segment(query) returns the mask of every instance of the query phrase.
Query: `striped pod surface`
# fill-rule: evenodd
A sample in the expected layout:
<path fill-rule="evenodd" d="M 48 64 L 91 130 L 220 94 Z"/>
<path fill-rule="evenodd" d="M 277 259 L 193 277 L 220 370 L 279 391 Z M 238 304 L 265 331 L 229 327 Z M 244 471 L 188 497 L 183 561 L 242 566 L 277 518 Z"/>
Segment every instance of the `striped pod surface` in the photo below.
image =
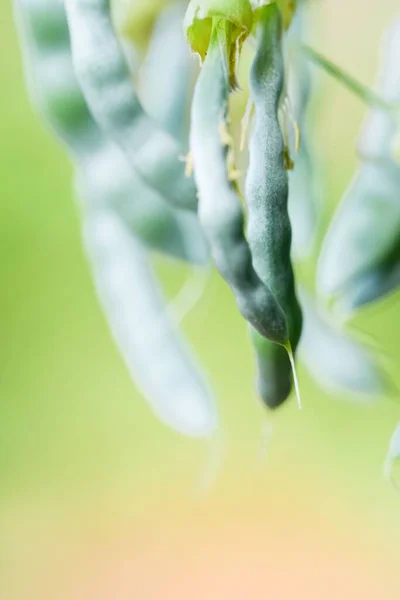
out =
<path fill-rule="evenodd" d="M 104 135 L 91 115 L 78 83 L 73 69 L 67 21 L 63 4 L 49 0 L 15 0 L 15 10 L 24 58 L 26 77 L 28 81 L 33 105 L 38 109 L 45 121 L 65 144 L 75 163 L 79 190 L 86 203 L 112 206 L 123 214 L 138 238 L 149 247 L 161 250 L 175 257 L 202 263 L 207 260 L 207 250 L 201 233 L 194 216 L 173 211 L 159 195 L 148 188 L 134 172 L 120 149 Z"/>
<path fill-rule="evenodd" d="M 336 307 L 345 315 L 388 294 L 399 285 L 400 213 L 400 165 L 393 160 L 392 147 L 396 129 L 395 114 L 381 108 L 372 108 L 363 127 L 359 143 L 361 164 L 335 214 L 324 241 L 319 259 L 317 275 L 319 295 L 333 300 Z M 397 19 L 386 36 L 380 79 L 381 97 L 388 102 L 400 104 L 400 71 L 398 58 L 400 46 L 400 19 Z"/>
<path fill-rule="evenodd" d="M 143 250 L 119 216 L 107 209 L 100 209 L 86 215 L 84 230 L 85 245 L 90 260 L 98 295 L 112 331 L 129 371 L 157 416 L 167 425 L 188 436 L 201 437 L 210 435 L 218 423 L 211 394 L 189 351 L 165 314 L 165 306 Z"/>
<path fill-rule="evenodd" d="M 97 125 L 93 119 L 83 98 L 73 70 L 71 58 L 68 28 L 63 3 L 49 0 L 14 0 L 14 13 L 22 50 L 25 74 L 33 106 L 40 114 L 44 120 L 79 161 L 84 161 L 103 144 L 103 137 Z"/>
<path fill-rule="evenodd" d="M 180 143 L 146 113 L 137 95 L 128 63 L 114 27 L 111 13 L 110 0 L 65 0 L 71 38 L 73 60 L 75 71 L 91 112 L 104 130 L 121 148 L 131 164 L 147 184 L 163 195 L 173 206 L 186 209 L 195 210 L 197 205 L 196 191 L 193 180 L 185 175 L 185 166 L 180 157 L 182 150 Z"/>
<path fill-rule="evenodd" d="M 278 112 L 284 86 L 284 66 L 281 41 L 282 25 L 278 8 L 273 4 L 261 9 L 257 27 L 256 52 L 250 75 L 250 91 L 255 110 L 249 146 L 249 166 L 246 181 L 246 203 L 248 215 L 247 237 L 251 251 L 254 268 L 263 282 L 272 292 L 285 314 L 288 323 L 291 351 L 295 352 L 301 335 L 302 317 L 295 291 L 294 275 L 291 262 L 291 227 L 288 212 L 288 178 L 285 166 L 285 150 Z M 288 352 L 282 347 L 254 336 L 259 372 L 259 387 L 262 397 L 268 405 L 277 406 L 286 399 L 291 387 L 292 369 Z M 276 361 L 276 370 L 272 367 Z"/>
<path fill-rule="evenodd" d="M 228 131 L 228 101 L 230 89 L 229 66 L 229 47 L 227 40 L 230 24 L 220 19 L 213 28 L 209 49 L 196 85 L 192 106 L 190 145 L 193 157 L 195 178 L 199 192 L 199 218 L 210 246 L 210 250 L 218 270 L 233 290 L 239 309 L 244 316 L 260 334 L 278 343 L 287 344 L 289 335 L 285 315 L 271 291 L 261 280 L 254 269 L 250 250 L 244 232 L 244 214 L 234 176 L 234 167 L 231 161 L 232 155 L 231 138 Z"/>
<path fill-rule="evenodd" d="M 73 72 L 70 53 L 68 30 L 63 5 L 49 0 L 16 0 L 15 6 L 27 77 L 29 81 L 33 103 L 67 146 L 76 164 L 86 233 L 86 243 L 95 275 L 105 313 L 132 375 L 138 379 L 141 389 L 160 418 L 179 431 L 193 436 L 208 435 L 217 421 L 209 392 L 199 372 L 167 317 L 142 249 L 135 237 L 149 245 L 188 260 L 206 260 L 206 248 L 197 226 L 191 228 L 188 218 L 195 225 L 194 214 L 176 214 L 153 192 L 144 186 L 118 148 L 107 140 L 90 114 Z M 157 348 L 163 358 L 170 357 L 169 362 L 159 367 L 156 376 L 150 374 L 151 355 Z M 127 279 L 117 284 L 120 263 Z M 160 330 L 155 335 L 154 328 L 157 321 Z"/>
<path fill-rule="evenodd" d="M 169 2 L 167 8 L 161 12 L 154 26 L 146 57 L 140 71 L 139 91 L 146 110 L 159 124 L 182 144 L 182 148 L 187 153 L 189 121 L 189 109 L 193 75 L 193 59 L 188 50 L 182 27 L 182 20 L 184 12 L 182 8 L 182 1 Z M 178 237 L 186 239 L 187 255 L 185 259 L 191 262 L 198 263 L 206 262 L 208 255 L 208 250 L 198 222 L 197 215 L 189 211 L 176 211 L 176 218 L 179 222 L 180 230 Z"/>

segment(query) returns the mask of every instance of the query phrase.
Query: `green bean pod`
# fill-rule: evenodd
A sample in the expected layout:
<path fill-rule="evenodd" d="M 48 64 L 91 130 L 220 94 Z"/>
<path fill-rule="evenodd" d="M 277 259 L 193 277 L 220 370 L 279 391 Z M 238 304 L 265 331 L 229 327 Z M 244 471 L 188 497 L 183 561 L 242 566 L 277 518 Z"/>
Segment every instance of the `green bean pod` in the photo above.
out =
<path fill-rule="evenodd" d="M 397 123 L 394 113 L 380 108 L 372 108 L 369 113 L 362 130 L 358 146 L 361 157 L 361 164 L 335 214 L 324 241 L 318 265 L 318 289 L 321 296 L 333 300 L 335 306 L 345 315 L 388 294 L 399 286 L 400 204 L 400 165 L 395 163 L 392 152 Z M 400 46 L 400 19 L 396 19 L 388 32 L 383 46 L 382 63 L 378 84 L 380 96 L 389 103 L 400 103 L 400 71 L 398 58 Z"/>
<path fill-rule="evenodd" d="M 250 90 L 255 112 L 249 146 L 249 167 L 246 182 L 246 203 L 248 212 L 247 237 L 251 251 L 255 270 L 264 283 L 272 292 L 285 314 L 288 324 L 291 350 L 295 353 L 301 335 L 302 321 L 301 310 L 296 298 L 294 276 L 291 260 L 291 227 L 288 212 L 288 178 L 285 166 L 285 153 L 284 142 L 278 116 L 278 111 L 284 84 L 284 67 L 281 42 L 282 23 L 278 7 L 273 4 L 260 10 L 257 30 L 256 51 L 250 74 Z M 261 396 L 268 405 L 280 405 L 291 390 L 292 370 L 287 352 L 282 348 L 272 346 L 266 341 L 258 340 L 255 344 L 259 369 L 259 387 Z"/>
<path fill-rule="evenodd" d="M 318 198 L 319 185 L 316 164 L 316 158 L 312 146 L 310 137 L 310 117 L 309 110 L 313 92 L 313 79 L 311 66 L 309 62 L 299 50 L 299 46 L 304 41 L 306 25 L 305 7 L 301 6 L 297 11 L 292 24 L 285 38 L 285 42 L 288 65 L 288 78 L 287 89 L 292 117 L 295 121 L 300 135 L 300 147 L 293 152 L 294 168 L 288 172 L 289 182 L 289 195 L 288 208 L 292 229 L 292 257 L 297 260 L 303 260 L 309 257 L 314 247 L 319 224 L 321 208 Z"/>
<path fill-rule="evenodd" d="M 261 399 L 270 409 L 274 409 L 280 406 L 289 396 L 292 390 L 293 384 L 293 377 L 292 368 L 286 348 L 260 335 L 260 334 L 250 326 L 249 331 L 251 340 L 255 355 L 257 367 L 257 386 L 258 394 Z"/>
<path fill-rule="evenodd" d="M 184 11 L 182 2 L 178 1 L 172 4 L 162 11 L 155 25 L 141 72 L 140 85 L 141 99 L 148 114 L 159 122 L 161 126 L 179 141 L 186 153 L 188 142 L 189 110 L 189 102 L 192 90 L 193 60 L 187 46 L 182 26 Z"/>
<path fill-rule="evenodd" d="M 230 162 L 231 145 L 227 129 L 228 117 L 228 99 L 230 90 L 227 35 L 226 29 L 230 25 L 223 21 L 218 21 L 213 28 L 209 49 L 196 85 L 192 106 L 191 121 L 190 146 L 193 157 L 195 178 L 199 192 L 199 205 L 198 212 L 200 221 L 210 246 L 211 254 L 220 273 L 233 290 L 240 312 L 260 334 L 278 343 L 284 344 L 288 343 L 288 330 L 285 315 L 271 291 L 261 280 L 253 268 L 251 253 L 244 232 L 244 215 L 236 184 L 232 179 L 233 168 Z"/>
<path fill-rule="evenodd" d="M 168 4 L 167 8 L 161 12 L 154 26 L 145 60 L 140 70 L 140 85 L 141 98 L 147 111 L 163 128 L 180 141 L 185 152 L 187 153 L 189 121 L 189 101 L 191 96 L 193 63 L 191 55 L 187 50 L 186 41 L 182 29 L 183 7 L 180 1 Z M 175 215 L 179 225 L 179 232 L 175 237 L 176 241 L 183 240 L 187 251 L 186 261 L 197 263 L 205 263 L 208 258 L 208 250 L 198 222 L 197 216 L 190 211 L 176 211 Z M 159 238 L 162 245 L 163 232 L 159 231 Z M 145 201 L 140 205 L 145 209 Z"/>
<path fill-rule="evenodd" d="M 71 38 L 73 62 L 75 71 L 91 112 L 104 131 L 121 147 L 130 163 L 148 185 L 163 195 L 171 205 L 181 208 L 195 210 L 197 205 L 196 190 L 192 179 L 186 176 L 184 163 L 180 159 L 182 149 L 178 141 L 166 131 L 153 119 L 148 116 L 139 100 L 124 52 L 115 32 L 111 15 L 110 0 L 65 0 Z"/>
<path fill-rule="evenodd" d="M 134 235 L 148 248 L 168 255 L 173 258 L 204 266 L 208 261 L 208 250 L 202 233 L 194 215 L 184 212 L 173 211 L 157 193 L 143 184 L 142 180 L 135 174 L 123 153 L 114 144 L 108 144 L 91 156 L 85 163 L 84 168 L 76 168 L 76 184 L 78 195 L 81 199 L 82 210 L 109 207 L 114 209 L 124 220 Z"/>
<path fill-rule="evenodd" d="M 97 292 L 116 342 L 132 377 L 147 400 L 151 408 L 161 421 L 183 434 L 194 437 L 209 436 L 217 427 L 217 417 L 211 394 L 205 381 L 189 351 L 166 315 L 164 302 L 147 260 L 145 252 L 120 217 L 113 211 L 106 208 L 86 212 L 84 223 L 84 237 L 86 250 L 90 261 Z"/>
<path fill-rule="evenodd" d="M 190 354 L 167 318 L 162 300 L 140 243 L 135 238 L 189 260 L 205 258 L 206 249 L 193 214 L 183 214 L 184 221 L 138 179 L 119 148 L 108 142 L 90 114 L 73 72 L 70 53 L 68 29 L 63 5 L 52 0 L 19 0 L 14 3 L 33 104 L 39 108 L 43 116 L 67 146 L 75 162 L 80 186 L 86 245 L 99 294 L 107 319 L 130 371 L 155 412 L 163 421 L 182 433 L 193 436 L 209 435 L 216 425 L 216 414 L 210 392 Z M 153 368 L 155 356 L 161 361 Z M 189 217 L 196 228 L 190 228 Z"/>
<path fill-rule="evenodd" d="M 123 214 L 133 231 L 147 246 L 166 252 L 175 257 L 202 263 L 207 261 L 207 249 L 195 217 L 189 214 L 174 212 L 158 194 L 147 187 L 132 169 L 121 150 L 106 138 L 91 115 L 73 70 L 67 21 L 63 4 L 49 0 L 15 0 L 15 13 L 22 46 L 26 75 L 33 104 L 67 148 L 75 164 L 79 188 L 85 203 L 112 206 Z"/>
<path fill-rule="evenodd" d="M 141 97 L 147 112 L 167 131 L 179 141 L 187 152 L 189 120 L 189 103 L 192 84 L 192 71 L 193 63 L 191 55 L 187 50 L 186 43 L 182 28 L 183 8 L 182 2 L 178 0 L 173 3 L 169 2 L 167 6 L 160 14 L 154 26 L 145 60 L 140 70 L 140 85 Z M 180 257 L 193 263 L 206 263 L 208 259 L 208 250 L 198 222 L 197 216 L 190 211 L 179 211 L 174 212 L 179 229 L 175 234 L 176 245 L 182 241 L 186 250 L 186 255 Z M 169 228 L 160 228 L 158 234 L 161 250 L 163 247 L 163 239 Z M 151 203 L 144 201 L 140 204 L 144 211 Z M 153 223 L 158 221 L 154 218 Z"/>
<path fill-rule="evenodd" d="M 327 313 L 319 308 L 302 289 L 299 296 L 304 314 L 304 327 L 298 353 L 300 362 L 303 362 L 313 378 L 329 391 L 337 393 L 350 392 L 354 397 L 364 400 L 372 400 L 386 396 L 393 391 L 394 386 L 379 360 L 376 352 L 362 341 L 354 334 L 350 335 L 345 329 L 332 322 Z"/>
<path fill-rule="evenodd" d="M 352 282 L 351 286 L 348 286 L 345 293 L 338 298 L 335 305 L 339 313 L 343 315 L 348 315 L 389 295 L 399 289 L 400 285 L 400 239 L 398 239 L 393 249 L 384 260 L 376 267 L 372 268 L 366 273 Z"/>
<path fill-rule="evenodd" d="M 346 307 L 350 311 L 361 306 L 367 301 L 379 298 L 390 290 L 385 286 L 380 288 L 381 277 L 374 275 L 385 272 L 388 264 L 393 263 L 389 270 L 397 269 L 395 265 L 400 236 L 400 169 L 393 162 L 381 163 L 371 161 L 362 163 L 336 212 L 326 235 L 318 262 L 317 275 L 317 285 L 320 296 L 333 301 L 337 307 Z M 369 288 L 368 294 L 364 298 L 356 291 Z"/>
<path fill-rule="evenodd" d="M 289 201 L 288 206 L 293 235 L 292 248 L 292 255 L 295 260 L 303 261 L 309 258 L 315 246 L 317 232 L 320 215 L 320 210 L 317 200 L 317 183 L 314 177 L 314 163 L 309 149 L 306 145 L 306 137 L 307 133 L 305 127 L 302 127 L 302 142 L 295 159 L 294 167 L 289 173 Z"/>
<path fill-rule="evenodd" d="M 68 28 L 62 3 L 49 0 L 14 0 L 14 13 L 23 56 L 25 74 L 33 106 L 72 153 L 80 160 L 84 160 L 103 144 L 103 136 L 91 115 L 81 93 L 74 74 L 71 58 Z"/>
<path fill-rule="evenodd" d="M 289 326 L 289 338 L 294 352 L 301 333 L 301 311 L 296 298 L 294 276 L 291 260 L 291 228 L 288 212 L 288 178 L 285 166 L 285 152 L 283 138 L 278 118 L 278 110 L 284 83 L 284 68 L 281 41 L 282 24 L 280 14 L 276 5 L 272 4 L 260 10 L 260 16 L 257 30 L 256 53 L 251 69 L 250 78 L 251 96 L 254 102 L 255 112 L 249 146 L 249 166 L 246 181 L 246 203 L 248 215 L 247 236 L 252 255 L 254 268 L 261 279 L 272 292 L 285 313 Z"/>
<path fill-rule="evenodd" d="M 393 145 L 396 134 L 400 136 L 400 127 L 398 111 L 391 112 L 382 108 L 375 107 L 369 111 L 364 123 L 358 143 L 358 151 L 363 159 L 376 160 L 384 162 L 393 161 Z M 377 87 L 380 97 L 389 104 L 400 106 L 400 16 L 398 16 L 389 27 L 384 38 L 380 70 L 378 76 Z"/>
<path fill-rule="evenodd" d="M 298 349 L 298 359 L 306 368 L 315 381 L 330 393 L 341 394 L 346 393 L 363 402 L 369 402 L 389 395 L 395 391 L 395 386 L 378 357 L 377 352 L 354 334 L 349 334 L 344 328 L 333 321 L 311 298 L 304 290 L 298 290 L 304 318 L 302 335 Z M 291 370 L 285 349 L 263 338 L 251 329 L 250 334 L 257 358 L 259 395 L 268 407 L 273 409 L 279 407 L 290 394 L 292 385 Z"/>

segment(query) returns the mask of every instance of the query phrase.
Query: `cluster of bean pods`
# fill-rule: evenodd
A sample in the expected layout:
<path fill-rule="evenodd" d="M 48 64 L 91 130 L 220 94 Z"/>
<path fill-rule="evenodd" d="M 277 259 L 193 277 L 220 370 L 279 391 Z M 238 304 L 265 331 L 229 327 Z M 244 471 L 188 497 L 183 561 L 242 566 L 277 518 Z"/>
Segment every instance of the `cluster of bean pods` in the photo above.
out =
<path fill-rule="evenodd" d="M 166 307 L 152 272 L 151 251 L 158 251 L 195 266 L 207 266 L 210 258 L 232 291 L 239 311 L 247 322 L 257 364 L 259 396 L 271 408 L 281 405 L 292 392 L 297 358 L 322 385 L 368 397 L 382 396 L 389 390 L 389 379 L 375 351 L 335 317 L 337 310 L 347 315 L 396 289 L 400 282 L 400 165 L 396 161 L 395 148 L 400 98 L 400 21 L 395 22 L 385 45 L 379 87 L 382 104 L 371 108 L 359 142 L 360 167 L 329 228 L 319 258 L 316 281 L 317 300 L 295 278 L 294 266 L 313 256 L 320 220 L 321 206 L 308 110 L 314 83 L 310 62 L 302 47 L 307 30 L 307 5 L 288 1 L 224 0 L 131 0 L 125 4 L 103 0 L 14 0 L 17 26 L 32 103 L 65 146 L 74 165 L 86 249 L 96 288 L 111 330 L 131 374 L 159 419 L 180 432 L 192 436 L 209 436 L 218 426 L 217 408 L 208 385 L 176 327 L 168 319 Z M 244 174 L 236 167 L 239 148 L 233 132 L 232 96 L 241 84 L 249 91 L 248 164 Z M 245 41 L 252 40 L 252 59 L 247 81 L 238 82 L 237 69 Z M 200 57 L 201 69 L 193 89 L 199 61 L 193 60 L 193 53 Z"/>

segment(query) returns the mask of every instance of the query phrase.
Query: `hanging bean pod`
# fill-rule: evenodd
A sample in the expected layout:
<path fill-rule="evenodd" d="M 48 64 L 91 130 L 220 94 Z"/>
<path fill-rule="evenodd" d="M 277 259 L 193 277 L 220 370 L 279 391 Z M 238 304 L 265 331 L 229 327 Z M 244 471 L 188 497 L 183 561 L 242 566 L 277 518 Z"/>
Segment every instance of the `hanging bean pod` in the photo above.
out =
<path fill-rule="evenodd" d="M 337 307 L 350 312 L 370 300 L 380 298 L 388 289 L 380 289 L 381 274 L 385 271 L 386 266 L 396 254 L 400 241 L 400 169 L 392 163 L 380 164 L 372 161 L 363 163 L 354 178 L 339 207 L 326 234 L 318 264 L 317 277 L 318 290 L 321 296 L 333 300 Z M 357 290 L 369 289 L 365 297 Z M 371 287 L 375 283 L 379 286 L 375 290 Z"/>
<path fill-rule="evenodd" d="M 396 130 L 395 114 L 381 108 L 372 108 L 368 116 L 360 136 L 359 149 L 362 161 L 351 184 L 339 206 L 326 235 L 318 265 L 317 281 L 320 295 L 334 301 L 335 305 L 346 315 L 368 303 L 377 300 L 395 289 L 399 281 L 400 213 L 400 166 L 393 160 L 392 145 Z M 389 103 L 400 103 L 400 73 L 398 57 L 400 45 L 400 20 L 398 19 L 388 32 L 384 46 L 383 63 L 380 76 L 380 95 Z"/>
<path fill-rule="evenodd" d="M 332 322 L 327 313 L 319 308 L 311 299 L 304 290 L 300 290 L 300 297 L 302 308 L 304 312 L 304 328 L 302 337 L 299 347 L 299 360 L 304 363 L 313 378 L 329 391 L 339 393 L 347 392 L 364 400 L 373 400 L 386 396 L 394 390 L 394 386 L 387 373 L 379 360 L 378 354 L 354 333 L 350 335 L 345 329 Z"/>
<path fill-rule="evenodd" d="M 201 437 L 211 434 L 216 427 L 217 419 L 211 394 L 190 353 L 165 315 L 165 306 L 143 250 L 118 215 L 107 209 L 100 209 L 86 215 L 84 227 L 85 246 L 90 260 L 98 295 L 112 332 L 130 373 L 155 413 L 164 423 L 188 436 Z"/>
<path fill-rule="evenodd" d="M 107 139 L 92 117 L 75 76 L 72 63 L 68 27 L 63 4 L 49 0 L 15 0 L 15 13 L 21 40 L 27 79 L 33 104 L 67 148 L 75 163 L 79 190 L 87 203 L 112 206 L 123 214 L 134 232 L 145 244 L 168 253 L 174 256 L 196 262 L 206 262 L 207 252 L 203 237 L 194 218 L 188 214 L 173 212 L 158 194 L 147 188 L 132 169 L 121 150 Z"/>
<path fill-rule="evenodd" d="M 190 104 L 194 66 L 193 58 L 188 50 L 182 26 L 184 14 L 182 2 L 178 1 L 167 7 L 160 15 L 155 24 L 144 63 L 141 69 L 140 88 L 142 102 L 149 115 L 158 121 L 160 125 L 180 142 L 184 151 L 187 152 Z"/>
<path fill-rule="evenodd" d="M 285 166 L 285 153 L 283 137 L 278 118 L 278 110 L 284 84 L 284 68 L 281 43 L 282 25 L 280 15 L 276 5 L 272 4 L 260 10 L 260 15 L 257 29 L 256 54 L 251 68 L 250 81 L 251 96 L 254 102 L 255 112 L 249 146 L 249 166 L 246 181 L 246 203 L 248 215 L 247 236 L 252 255 L 254 268 L 261 279 L 272 292 L 285 313 L 289 326 L 290 341 L 294 352 L 301 334 L 301 313 L 295 293 L 294 275 L 290 256 L 291 246 L 291 228 L 288 212 L 288 178 Z"/>
<path fill-rule="evenodd" d="M 15 0 L 15 10 L 24 57 L 26 75 L 29 80 L 32 102 L 68 148 L 77 169 L 85 228 L 85 239 L 105 313 L 130 371 L 139 384 L 148 401 L 161 419 L 186 435 L 200 436 L 209 434 L 215 426 L 216 416 L 208 388 L 177 333 L 167 319 L 162 301 L 141 247 L 135 236 L 152 247 L 157 247 L 188 260 L 205 260 L 207 251 L 198 229 L 188 227 L 187 214 L 184 222 L 153 192 L 143 185 L 118 147 L 108 141 L 91 116 L 74 74 L 71 58 L 67 23 L 63 5 L 52 0 Z M 150 368 L 156 354 L 161 360 L 155 372 Z"/>
<path fill-rule="evenodd" d="M 295 353 L 301 332 L 302 317 L 295 293 L 294 275 L 291 262 L 291 227 L 288 214 L 288 178 L 285 166 L 285 147 L 278 116 L 278 111 L 284 85 L 284 67 L 281 42 L 282 24 L 278 8 L 273 4 L 260 10 L 257 29 L 256 52 L 250 75 L 250 89 L 255 111 L 249 146 L 249 167 L 246 182 L 246 202 L 248 213 L 247 235 L 255 270 L 263 282 L 272 292 L 285 314 L 289 328 L 289 338 L 291 349 Z M 276 395 L 261 394 L 267 404 L 279 405 L 290 392 L 291 368 L 288 354 L 283 348 L 271 346 L 267 341 L 258 340 L 255 345 L 259 368 L 259 387 L 263 390 L 276 389 Z M 271 366 L 276 362 L 276 370 Z"/>
<path fill-rule="evenodd" d="M 352 282 L 352 285 L 348 287 L 345 294 L 337 301 L 338 311 L 345 315 L 381 299 L 399 288 L 400 284 L 400 238 L 396 245 L 383 262 L 375 268 L 371 268 L 370 271 L 363 276 Z"/>
<path fill-rule="evenodd" d="M 292 366 L 289 359 L 287 350 L 282 346 L 272 342 L 259 334 L 257 331 L 250 327 L 249 329 L 250 337 L 255 354 L 257 369 L 257 386 L 258 394 L 261 399 L 269 408 L 273 409 L 279 407 L 289 396 L 292 390 L 293 380 Z"/>
<path fill-rule="evenodd" d="M 294 163 L 293 169 L 288 172 L 289 182 L 289 198 L 288 207 L 292 230 L 292 255 L 295 260 L 304 260 L 309 257 L 313 250 L 319 225 L 321 207 L 318 196 L 319 191 L 318 172 L 315 153 L 312 146 L 310 120 L 310 106 L 312 102 L 314 79 L 311 65 L 299 48 L 306 36 L 307 23 L 306 6 L 300 6 L 285 38 L 285 42 L 288 70 L 287 92 L 289 100 L 290 113 L 288 117 L 295 121 L 299 140 L 299 148 L 294 147 L 293 159 Z"/>
<path fill-rule="evenodd" d="M 146 110 L 160 125 L 180 142 L 185 153 L 188 151 L 188 135 L 194 61 L 188 50 L 182 27 L 183 10 L 182 1 L 171 3 L 160 15 L 154 26 L 146 57 L 140 71 L 139 91 Z M 181 230 L 175 238 L 184 237 L 188 253 L 187 258 L 190 262 L 205 262 L 208 256 L 206 247 L 196 215 L 189 211 L 180 211 L 175 213 Z"/>
<path fill-rule="evenodd" d="M 147 184 L 164 196 L 169 203 L 176 207 L 195 210 L 197 205 L 196 191 L 192 179 L 186 176 L 184 163 L 180 159 L 182 149 L 178 141 L 147 115 L 138 98 L 126 58 L 112 22 L 110 0 L 65 0 L 71 38 L 73 62 L 75 71 L 91 112 L 104 131 L 121 147 L 130 163 Z"/>
<path fill-rule="evenodd" d="M 288 342 L 288 332 L 286 319 L 283 311 L 269 288 L 263 284 L 253 267 L 251 254 L 244 232 L 244 216 L 235 179 L 235 170 L 232 160 L 232 142 L 228 129 L 228 101 L 230 89 L 229 64 L 229 46 L 228 41 L 230 24 L 223 20 L 217 20 L 214 25 L 209 49 L 196 85 L 192 106 L 190 145 L 194 160 L 195 178 L 199 192 L 199 218 L 210 246 L 210 250 L 218 269 L 233 291 L 240 311 L 260 334 L 284 345 Z"/>
<path fill-rule="evenodd" d="M 39 111 L 44 120 L 79 160 L 84 160 L 103 144 L 103 136 L 91 115 L 81 93 L 74 74 L 71 58 L 68 27 L 63 4 L 49 0 L 14 0 L 14 8 L 15 18 L 21 44 L 27 83 L 34 108 Z"/>

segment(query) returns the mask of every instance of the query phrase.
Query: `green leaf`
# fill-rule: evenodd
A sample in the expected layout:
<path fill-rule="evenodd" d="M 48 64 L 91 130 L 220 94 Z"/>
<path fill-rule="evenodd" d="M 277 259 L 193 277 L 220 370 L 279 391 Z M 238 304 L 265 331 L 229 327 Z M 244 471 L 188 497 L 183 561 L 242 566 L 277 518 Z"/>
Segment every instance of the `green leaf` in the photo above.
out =
<path fill-rule="evenodd" d="M 231 47 L 236 45 L 239 41 L 242 43 L 250 33 L 253 25 L 253 12 L 250 0 L 191 0 L 188 7 L 184 21 L 184 27 L 189 42 L 193 51 L 197 53 L 203 61 L 207 53 L 211 37 L 211 33 L 213 25 L 213 21 L 220 19 L 231 24 L 230 38 L 229 43 Z"/>

